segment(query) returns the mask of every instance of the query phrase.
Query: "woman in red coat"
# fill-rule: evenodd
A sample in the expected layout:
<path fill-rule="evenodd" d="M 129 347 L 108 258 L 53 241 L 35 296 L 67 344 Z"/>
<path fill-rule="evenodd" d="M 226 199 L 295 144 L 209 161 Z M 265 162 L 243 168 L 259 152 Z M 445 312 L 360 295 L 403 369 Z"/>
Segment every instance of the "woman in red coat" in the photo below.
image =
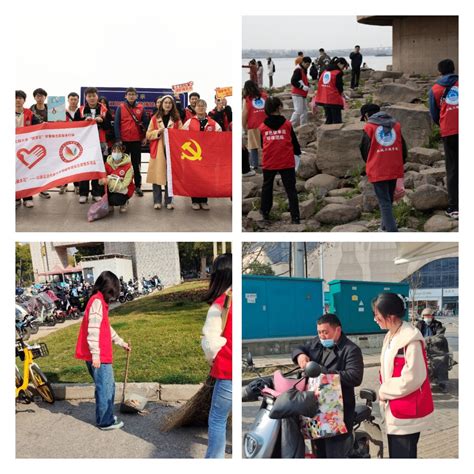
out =
<path fill-rule="evenodd" d="M 206 299 L 210 305 L 203 331 L 202 345 L 206 358 L 211 365 L 210 375 L 216 379 L 212 397 L 211 407 L 208 420 L 209 429 L 208 436 L 208 447 L 205 458 L 224 458 L 225 452 L 227 419 L 232 407 L 232 306 L 230 294 L 232 283 L 232 254 L 223 254 L 215 259 L 212 270 L 209 289 L 206 295 Z M 227 308 L 227 317 L 225 314 Z"/>

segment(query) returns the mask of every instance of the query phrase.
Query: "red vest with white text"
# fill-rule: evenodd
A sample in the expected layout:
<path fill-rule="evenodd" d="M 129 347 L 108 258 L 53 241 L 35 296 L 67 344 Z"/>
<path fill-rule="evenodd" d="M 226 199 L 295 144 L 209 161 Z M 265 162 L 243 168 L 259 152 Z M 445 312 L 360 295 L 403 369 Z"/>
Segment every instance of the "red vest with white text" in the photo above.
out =
<path fill-rule="evenodd" d="M 137 102 L 133 108 L 129 104 L 121 103 L 120 106 L 120 129 L 121 141 L 126 142 L 141 141 L 143 138 L 143 133 L 141 129 L 135 122 L 129 110 L 133 111 L 133 112 L 139 123 L 141 123 L 144 112 L 143 104 Z"/>
<path fill-rule="evenodd" d="M 107 174 L 108 175 L 112 174 L 117 175 L 123 178 L 126 174 L 132 167 L 132 166 L 131 162 L 127 163 L 116 168 L 112 168 L 108 162 L 105 162 L 105 167 Z M 132 197 L 135 190 L 135 187 L 133 178 L 128 186 L 127 195 L 129 198 Z"/>
<path fill-rule="evenodd" d="M 364 130 L 370 138 L 371 142 L 368 156 L 366 164 L 366 172 L 369 182 L 374 183 L 374 182 L 392 180 L 404 177 L 402 137 L 400 124 L 397 122 L 389 134 L 384 134 L 383 126 L 375 124 L 369 122 L 365 124 Z"/>
<path fill-rule="evenodd" d="M 292 85 L 291 90 L 291 94 L 295 95 L 299 95 L 303 97 L 307 97 L 308 93 L 308 91 L 304 91 L 303 89 L 297 88 Z M 309 86 L 309 84 L 307 76 L 307 71 L 300 65 L 296 68 L 301 70 L 301 78 L 304 85 Z"/>
<path fill-rule="evenodd" d="M 101 363 L 113 363 L 113 355 L 111 333 L 111 329 L 108 314 L 108 305 L 105 301 L 101 292 L 98 292 L 90 298 L 86 307 L 80 329 L 76 347 L 75 356 L 78 359 L 85 360 L 90 362 L 92 361 L 92 357 L 87 339 L 88 333 L 89 317 L 90 307 L 95 300 L 99 299 L 102 303 L 103 315 L 100 327 L 99 337 L 100 359 Z"/>
<path fill-rule="evenodd" d="M 442 137 L 450 136 L 459 134 L 459 101 L 458 80 L 451 88 L 445 95 L 446 87 L 436 83 L 432 88 L 432 90 L 436 103 L 440 110 L 440 132 Z"/>
<path fill-rule="evenodd" d="M 264 108 L 265 108 L 265 102 L 267 98 L 267 94 L 262 92 L 260 97 L 256 98 L 246 97 L 246 106 L 248 114 L 247 117 L 247 129 L 257 129 L 260 125 L 265 120 L 266 116 Z"/>
<path fill-rule="evenodd" d="M 286 169 L 295 167 L 294 150 L 292 142 L 292 124 L 287 119 L 278 130 L 274 130 L 263 123 L 259 126 L 262 138 L 262 168 L 270 170 Z"/>
<path fill-rule="evenodd" d="M 326 105 L 338 105 L 342 107 L 344 106 L 344 103 L 342 95 L 339 91 L 336 86 L 336 80 L 338 75 L 343 73 L 339 70 L 325 70 L 321 75 L 318 82 L 318 87 L 316 95 L 316 103 Z"/>

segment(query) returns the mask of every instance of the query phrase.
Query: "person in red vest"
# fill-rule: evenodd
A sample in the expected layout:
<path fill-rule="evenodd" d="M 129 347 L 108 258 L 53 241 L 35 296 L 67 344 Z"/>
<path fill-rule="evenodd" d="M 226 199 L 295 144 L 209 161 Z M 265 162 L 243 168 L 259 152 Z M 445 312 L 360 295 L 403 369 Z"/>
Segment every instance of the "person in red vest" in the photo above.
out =
<path fill-rule="evenodd" d="M 232 119 L 232 108 L 227 104 L 227 100 L 225 97 L 221 98 L 215 97 L 215 101 L 216 107 L 209 112 L 209 116 L 218 123 L 223 131 L 231 131 Z"/>
<path fill-rule="evenodd" d="M 300 156 L 301 150 L 291 123 L 281 113 L 284 105 L 278 97 L 271 97 L 266 100 L 265 111 L 267 117 L 259 127 L 262 139 L 262 159 L 263 181 L 260 212 L 267 221 L 273 204 L 273 183 L 276 175 L 280 174 L 288 198 L 292 224 L 300 224 L 300 218 L 298 199 L 296 185 L 295 156 Z"/>
<path fill-rule="evenodd" d="M 203 336 L 201 344 L 206 358 L 211 367 L 210 375 L 216 380 L 213 390 L 211 405 L 208 420 L 208 446 L 205 458 L 224 458 L 225 454 L 227 418 L 232 408 L 232 302 L 231 298 L 232 276 L 232 255 L 227 253 L 217 257 L 214 261 L 211 272 L 210 283 L 205 299 L 210 305 L 202 331 Z M 228 309 L 226 317 L 224 311 L 226 305 Z"/>
<path fill-rule="evenodd" d="M 26 100 L 26 93 L 21 90 L 15 90 L 16 102 L 16 128 L 31 126 L 40 123 L 39 119 L 36 117 L 30 109 L 24 108 L 24 104 Z M 25 207 L 30 208 L 34 207 L 33 198 L 32 196 L 23 198 L 23 203 Z M 21 198 L 16 201 L 16 207 L 21 206 Z"/>
<path fill-rule="evenodd" d="M 308 112 L 306 100 L 308 93 L 310 89 L 307 75 L 308 69 L 311 64 L 311 58 L 306 55 L 296 67 L 291 78 L 291 93 L 294 109 L 293 113 L 290 120 L 293 126 L 302 125 L 307 122 L 307 112 Z"/>
<path fill-rule="evenodd" d="M 400 123 L 384 112 L 380 112 L 380 107 L 376 104 L 365 104 L 361 109 L 361 120 L 366 122 L 360 145 L 361 155 L 366 164 L 366 172 L 369 182 L 373 184 L 381 212 L 381 230 L 388 232 L 398 232 L 397 224 L 393 215 L 392 205 L 397 179 L 404 177 L 404 164 L 408 154 L 406 144 L 401 131 Z"/>
<path fill-rule="evenodd" d="M 323 106 L 326 118 L 326 124 L 333 124 L 342 123 L 342 110 L 344 107 L 343 86 L 343 72 L 349 66 L 345 58 L 334 57 L 327 68 L 321 74 L 318 83 L 318 87 L 315 101 L 317 105 Z"/>
<path fill-rule="evenodd" d="M 125 101 L 120 104 L 115 113 L 114 122 L 115 140 L 123 143 L 126 151 L 131 157 L 134 171 L 134 178 L 136 187 L 135 191 L 138 196 L 142 197 L 143 195 L 141 188 L 142 179 L 140 170 L 141 166 L 141 146 L 147 143 L 145 136 L 148 125 L 148 119 L 142 104 L 137 101 L 138 94 L 135 88 L 130 87 L 126 90 Z"/>
<path fill-rule="evenodd" d="M 102 185 L 107 185 L 108 189 L 108 201 L 112 211 L 115 206 L 119 206 L 122 213 L 126 212 L 129 200 L 133 195 L 135 189 L 133 168 L 130 156 L 125 153 L 125 148 L 121 143 L 116 143 L 112 146 L 111 155 L 107 157 L 105 166 L 107 178 L 100 180 Z"/>
<path fill-rule="evenodd" d="M 96 418 L 96 425 L 103 430 L 112 430 L 122 428 L 125 424 L 116 418 L 113 413 L 115 393 L 115 385 L 113 369 L 113 355 L 112 342 L 130 352 L 131 347 L 119 337 L 110 324 L 109 317 L 109 304 L 118 298 L 120 291 L 120 283 L 118 277 L 110 271 L 104 271 L 98 277 L 92 289 L 92 294 L 87 304 L 79 332 L 75 353 L 75 358 L 85 361 L 88 370 L 95 384 Z"/>
<path fill-rule="evenodd" d="M 182 130 L 199 131 L 204 131 L 208 132 L 210 131 L 221 132 L 222 130 L 218 123 L 207 115 L 206 111 L 207 107 L 207 103 L 200 98 L 195 105 L 196 114 L 183 124 Z M 208 199 L 207 197 L 192 197 L 192 209 L 197 210 L 201 209 L 205 210 L 209 210 Z"/>
<path fill-rule="evenodd" d="M 80 120 L 95 121 L 97 125 L 99 133 L 99 137 L 102 153 L 102 158 L 105 162 L 104 150 L 106 153 L 107 147 L 106 133 L 111 127 L 111 116 L 106 107 L 99 103 L 98 90 L 94 87 L 90 87 L 85 90 L 85 104 L 79 108 L 79 114 Z M 91 180 L 91 186 L 89 180 L 79 182 L 79 203 L 83 204 L 87 203 L 89 192 L 91 192 L 93 201 L 99 201 L 103 194 L 103 188 L 99 185 L 98 180 Z"/>
<path fill-rule="evenodd" d="M 242 65 L 242 68 L 248 68 L 249 70 L 249 80 L 255 83 L 255 85 L 258 85 L 258 80 L 257 75 L 258 69 L 257 62 L 255 59 L 251 59 L 248 64 L 249 65 Z"/>
<path fill-rule="evenodd" d="M 438 63 L 438 70 L 442 76 L 433 86 L 430 91 L 429 97 L 430 111 L 433 121 L 439 126 L 445 153 L 445 159 L 448 199 L 448 207 L 446 211 L 446 215 L 454 219 L 458 219 L 459 215 L 458 201 L 459 193 L 459 171 L 458 167 L 459 147 L 459 103 L 458 76 L 455 72 L 455 67 L 454 62 L 450 59 L 446 59 Z"/>
<path fill-rule="evenodd" d="M 243 89 L 242 120 L 242 128 L 247 131 L 247 149 L 249 153 L 251 167 L 256 171 L 259 166 L 259 149 L 261 149 L 261 138 L 258 128 L 264 120 L 266 116 L 265 111 L 265 102 L 268 96 L 265 92 L 259 89 L 255 83 L 249 80 L 245 82 Z"/>
<path fill-rule="evenodd" d="M 428 372 L 425 343 L 421 332 L 408 322 L 404 321 L 407 310 L 407 305 L 405 297 L 399 294 L 391 293 L 382 293 L 373 301 L 374 320 L 382 330 L 388 331 L 384 339 L 380 360 L 380 377 L 379 400 L 385 415 L 385 424 L 388 438 L 389 458 L 417 458 L 417 446 L 421 431 L 428 429 L 431 425 L 432 414 L 434 407 Z"/>

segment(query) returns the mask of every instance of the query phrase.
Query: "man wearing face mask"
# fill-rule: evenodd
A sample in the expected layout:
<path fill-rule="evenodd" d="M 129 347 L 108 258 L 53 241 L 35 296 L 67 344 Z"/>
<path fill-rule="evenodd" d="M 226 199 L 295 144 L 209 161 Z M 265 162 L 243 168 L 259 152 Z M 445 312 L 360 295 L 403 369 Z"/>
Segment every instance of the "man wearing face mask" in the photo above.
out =
<path fill-rule="evenodd" d="M 100 184 L 107 185 L 108 191 L 108 199 L 110 208 L 113 212 L 114 206 L 119 206 L 122 213 L 127 211 L 128 201 L 135 191 L 133 166 L 129 155 L 125 153 L 125 147 L 119 143 L 113 145 L 111 155 L 107 157 L 105 167 L 107 174 L 107 178 L 100 180 Z"/>
<path fill-rule="evenodd" d="M 292 353 L 292 361 L 303 369 L 310 360 L 319 364 L 322 373 L 333 374 L 339 374 L 341 382 L 344 410 L 344 421 L 349 433 L 325 439 L 316 440 L 318 457 L 329 458 L 347 458 L 353 445 L 352 433 L 355 405 L 355 387 L 359 386 L 363 380 L 364 366 L 361 349 L 356 344 L 349 340 L 342 330 L 341 322 L 337 316 L 331 313 L 322 315 L 317 322 L 318 336 L 308 343 L 298 347 Z"/>
<path fill-rule="evenodd" d="M 427 355 L 430 360 L 432 371 L 432 382 L 436 382 L 440 390 L 446 394 L 447 388 L 449 360 L 449 346 L 445 334 L 446 329 L 441 322 L 435 319 L 432 308 L 425 308 L 421 315 L 422 319 L 417 321 L 416 327 L 422 334 L 426 343 Z"/>

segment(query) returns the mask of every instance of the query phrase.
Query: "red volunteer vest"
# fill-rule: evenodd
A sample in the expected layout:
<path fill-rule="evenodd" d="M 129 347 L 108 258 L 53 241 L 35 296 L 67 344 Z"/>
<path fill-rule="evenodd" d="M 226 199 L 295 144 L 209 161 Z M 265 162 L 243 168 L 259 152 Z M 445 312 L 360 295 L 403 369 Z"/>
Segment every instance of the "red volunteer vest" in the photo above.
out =
<path fill-rule="evenodd" d="M 383 127 L 375 124 L 369 123 L 365 125 L 364 130 L 371 140 L 369 153 L 366 164 L 366 172 L 369 182 L 374 182 L 392 180 L 404 177 L 403 153 L 401 129 L 400 124 L 397 122 L 389 135 L 385 135 L 383 131 Z"/>
<path fill-rule="evenodd" d="M 23 108 L 24 120 L 23 126 L 30 126 L 32 125 L 33 113 L 30 109 Z"/>
<path fill-rule="evenodd" d="M 185 122 L 190 119 L 196 114 L 194 113 L 187 107 L 185 110 L 185 117 L 184 122 Z"/>
<path fill-rule="evenodd" d="M 98 128 L 99 134 L 99 138 L 101 143 L 105 143 L 107 141 L 106 136 L 106 131 L 102 129 Z M 104 120 L 107 113 L 107 109 L 104 104 L 99 104 L 100 106 L 100 110 L 99 114 Z M 79 107 L 80 116 L 83 120 L 84 116 L 84 111 L 85 107 L 84 105 Z"/>
<path fill-rule="evenodd" d="M 192 131 L 200 131 L 200 124 L 199 120 L 196 116 L 192 116 L 189 125 L 189 130 Z M 207 117 L 208 121 L 203 131 L 216 131 L 218 123 L 208 116 Z"/>
<path fill-rule="evenodd" d="M 144 111 L 143 105 L 137 102 L 134 107 L 128 108 L 125 103 L 120 103 L 120 127 L 121 141 L 126 142 L 141 141 L 143 138 L 143 133 L 140 128 L 135 122 L 129 110 L 133 111 L 138 121 L 141 122 Z"/>
<path fill-rule="evenodd" d="M 343 98 L 341 94 L 338 90 L 336 86 L 336 80 L 338 75 L 343 73 L 339 70 L 333 70 L 329 71 L 325 70 L 321 75 L 318 82 L 318 89 L 316 95 L 316 103 L 326 105 L 338 105 L 342 107 L 344 106 Z"/>
<path fill-rule="evenodd" d="M 459 100 L 458 81 L 451 88 L 445 97 L 443 97 L 447 88 L 441 85 L 436 84 L 431 88 L 436 102 L 440 110 L 440 128 L 441 136 L 444 137 L 459 134 Z"/>
<path fill-rule="evenodd" d="M 105 162 L 105 167 L 107 174 L 107 175 L 114 174 L 119 176 L 123 178 L 128 171 L 128 170 L 132 168 L 132 164 L 130 163 L 125 164 L 115 169 L 112 168 L 109 163 Z M 129 198 L 133 195 L 135 188 L 134 182 L 132 177 L 132 180 L 129 185 L 127 195 Z"/>
<path fill-rule="evenodd" d="M 227 340 L 225 345 L 219 351 L 214 360 L 210 373 L 211 376 L 218 379 L 223 379 L 232 380 L 232 304 L 231 302 L 225 327 L 222 336 Z M 214 301 L 214 304 L 218 304 L 219 306 L 223 307 L 225 299 L 225 294 L 223 294 Z"/>
<path fill-rule="evenodd" d="M 92 361 L 92 357 L 87 340 L 90 308 L 93 302 L 98 299 L 102 302 L 103 312 L 103 316 L 100 328 L 99 338 L 100 358 L 101 363 L 113 363 L 113 355 L 111 333 L 111 329 L 108 314 L 108 305 L 105 301 L 102 294 L 99 291 L 90 298 L 86 307 L 77 342 L 75 356 L 78 359 L 85 360 L 90 362 Z"/>
<path fill-rule="evenodd" d="M 155 159 L 156 159 L 158 150 L 158 146 L 160 139 L 155 139 L 157 140 L 150 140 L 149 144 L 150 154 L 150 158 Z M 156 115 L 152 115 L 154 116 L 151 119 L 152 125 L 153 123 L 154 130 L 158 129 L 158 123 Z M 179 121 L 177 122 L 173 122 L 172 126 L 167 128 L 179 129 L 180 127 L 180 123 Z"/>
<path fill-rule="evenodd" d="M 292 86 L 291 89 L 291 94 L 303 96 L 301 97 L 307 97 L 309 91 L 305 91 L 299 88 Z M 299 65 L 298 65 L 296 69 L 301 69 L 301 73 L 302 79 L 304 85 L 308 86 L 309 84 L 307 76 L 307 73 L 305 69 Z"/>
<path fill-rule="evenodd" d="M 262 141 L 263 145 L 262 150 L 262 168 L 270 170 L 286 169 L 295 167 L 294 152 L 291 133 L 292 127 L 291 123 L 287 119 L 282 126 L 278 130 L 274 130 L 262 123 L 259 127 L 262 137 Z"/>
<path fill-rule="evenodd" d="M 266 116 L 264 108 L 265 108 L 265 102 L 267 98 L 267 94 L 262 92 L 261 97 L 255 98 L 247 97 L 245 98 L 248 115 L 247 116 L 247 129 L 257 129 L 261 124 L 265 120 Z"/>
<path fill-rule="evenodd" d="M 401 419 L 413 419 L 422 418 L 428 415 L 434 411 L 434 406 L 429 378 L 426 353 L 422 340 L 421 342 L 426 371 L 426 376 L 425 380 L 420 388 L 410 394 L 400 398 L 388 401 L 392 415 L 396 418 Z M 404 356 L 395 356 L 394 367 L 392 378 L 400 377 L 403 368 L 406 362 Z"/>

